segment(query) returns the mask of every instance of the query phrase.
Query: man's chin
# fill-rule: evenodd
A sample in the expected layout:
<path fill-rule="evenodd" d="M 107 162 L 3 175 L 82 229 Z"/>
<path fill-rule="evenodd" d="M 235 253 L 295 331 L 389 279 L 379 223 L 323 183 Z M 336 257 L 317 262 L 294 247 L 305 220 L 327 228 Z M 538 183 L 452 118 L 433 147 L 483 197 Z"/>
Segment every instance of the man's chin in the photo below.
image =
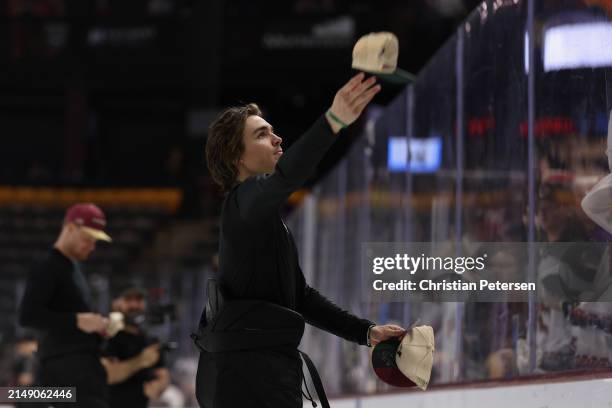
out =
<path fill-rule="evenodd" d="M 91 254 L 80 254 L 77 256 L 77 260 L 81 262 L 87 261 L 89 259 L 90 255 Z"/>

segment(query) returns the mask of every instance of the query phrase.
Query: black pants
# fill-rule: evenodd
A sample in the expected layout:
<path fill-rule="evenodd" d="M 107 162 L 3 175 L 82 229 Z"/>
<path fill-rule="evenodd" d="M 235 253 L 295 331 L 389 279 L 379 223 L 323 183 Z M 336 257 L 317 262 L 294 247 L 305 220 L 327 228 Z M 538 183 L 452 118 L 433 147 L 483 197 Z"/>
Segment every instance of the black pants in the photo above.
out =
<path fill-rule="evenodd" d="M 40 386 L 59 387 L 76 387 L 76 403 L 52 403 L 52 407 L 91 408 L 110 408 L 108 394 L 107 375 L 98 355 L 82 353 L 84 354 L 71 354 L 49 358 L 41 361 L 39 366 L 37 382 Z"/>
<path fill-rule="evenodd" d="M 291 350 L 265 350 L 211 353 L 201 352 L 196 379 L 196 396 L 201 407 L 206 408 L 302 408 L 303 404 L 301 391 L 302 373 L 302 362 L 296 349 Z"/>

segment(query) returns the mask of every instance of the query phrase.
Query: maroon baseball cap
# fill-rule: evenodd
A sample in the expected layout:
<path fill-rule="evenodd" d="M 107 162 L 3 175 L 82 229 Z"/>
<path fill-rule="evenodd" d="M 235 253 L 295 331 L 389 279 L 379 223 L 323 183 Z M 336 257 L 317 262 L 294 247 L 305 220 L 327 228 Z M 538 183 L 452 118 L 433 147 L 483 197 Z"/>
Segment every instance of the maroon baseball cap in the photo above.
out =
<path fill-rule="evenodd" d="M 429 326 L 412 326 L 403 337 L 392 338 L 381 342 L 376 345 L 372 354 L 372 365 L 375 372 L 382 381 L 397 387 L 417 387 L 425 391 L 429 383 L 433 364 L 435 345 L 433 328 Z"/>
<path fill-rule="evenodd" d="M 94 204 L 90 203 L 78 203 L 70 207 L 67 211 L 64 219 L 64 223 L 73 223 L 79 226 L 89 235 L 97 240 L 102 240 L 108 242 L 112 242 L 112 238 L 103 231 L 106 225 L 106 217 L 102 210 Z"/>
<path fill-rule="evenodd" d="M 377 376 L 386 383 L 398 387 L 413 387 L 417 385 L 404 375 L 399 369 L 396 362 L 396 358 L 397 350 L 401 342 L 400 338 L 392 338 L 377 344 L 374 349 L 371 358 L 373 368 Z"/>

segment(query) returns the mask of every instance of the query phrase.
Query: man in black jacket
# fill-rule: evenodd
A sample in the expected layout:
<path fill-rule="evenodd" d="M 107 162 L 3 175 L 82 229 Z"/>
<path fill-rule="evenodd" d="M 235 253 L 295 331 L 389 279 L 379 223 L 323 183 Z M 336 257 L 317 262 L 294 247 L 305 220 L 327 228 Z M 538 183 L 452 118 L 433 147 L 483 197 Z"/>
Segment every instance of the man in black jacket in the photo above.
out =
<path fill-rule="evenodd" d="M 254 104 L 226 109 L 211 125 L 206 148 L 208 166 L 212 177 L 228 192 L 222 208 L 219 253 L 220 286 L 229 299 L 246 299 L 267 301 L 299 312 L 308 323 L 361 345 L 373 345 L 388 338 L 400 336 L 406 331 L 400 327 L 391 325 L 381 326 L 354 316 L 338 307 L 307 284 L 299 265 L 297 249 L 290 231 L 280 217 L 280 208 L 290 194 L 301 187 L 337 137 L 341 137 L 341 130 L 355 121 L 380 89 L 373 78 L 365 79 L 364 74 L 358 74 L 339 90 L 330 109 L 323 115 L 285 153 L 281 147 L 281 139 Z M 197 379 L 197 396 L 201 405 L 208 408 L 241 407 L 302 407 L 301 381 L 302 377 L 301 362 L 296 347 L 272 347 L 267 349 L 215 353 L 201 352 Z"/>
<path fill-rule="evenodd" d="M 131 286 L 123 289 L 113 302 L 113 310 L 123 314 L 125 326 L 111 339 L 107 342 L 104 352 L 103 364 L 107 370 L 110 387 L 110 399 L 112 407 L 128 406 L 132 408 L 145 408 L 149 406 L 149 400 L 158 398 L 170 383 L 170 374 L 161 357 L 158 342 L 147 335 L 143 327 L 146 307 L 145 291 L 135 286 Z M 129 370 L 130 360 L 148 361 L 148 354 L 152 354 L 149 367 L 143 367 L 137 370 Z"/>
<path fill-rule="evenodd" d="M 102 210 L 93 204 L 76 204 L 68 209 L 61 232 L 51 251 L 38 267 L 32 270 L 28 278 L 20 309 L 20 324 L 38 329 L 40 333 L 38 356 L 40 365 L 36 380 L 38 386 L 76 387 L 76 403 L 65 403 L 69 407 L 109 408 L 105 370 L 100 361 L 100 350 L 101 342 L 109 323 L 108 319 L 99 314 L 92 312 L 89 288 L 80 267 L 80 262 L 85 261 L 95 248 L 97 240 L 112 241 L 103 230 L 106 224 L 106 218 Z"/>

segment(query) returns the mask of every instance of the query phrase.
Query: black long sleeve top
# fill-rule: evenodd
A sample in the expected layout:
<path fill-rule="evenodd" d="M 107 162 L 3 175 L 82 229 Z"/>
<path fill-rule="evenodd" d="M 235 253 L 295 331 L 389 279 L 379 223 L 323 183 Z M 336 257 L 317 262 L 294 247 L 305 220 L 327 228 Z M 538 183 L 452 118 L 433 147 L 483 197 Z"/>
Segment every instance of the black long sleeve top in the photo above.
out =
<path fill-rule="evenodd" d="M 38 354 L 41 359 L 78 352 L 99 353 L 102 338 L 96 334 L 88 334 L 78 329 L 76 322 L 76 314 L 82 312 L 90 312 L 84 279 L 77 265 L 59 251 L 53 248 L 48 255 L 36 268 L 32 269 L 28 277 L 23 297 L 21 302 L 19 320 L 20 324 L 38 329 L 40 333 Z"/>
<path fill-rule="evenodd" d="M 281 156 L 273 174 L 251 177 L 234 187 L 228 194 L 223 205 L 221 220 L 219 254 L 220 284 L 231 299 L 258 299 L 273 302 L 292 309 L 302 314 L 308 323 L 358 344 L 366 344 L 368 327 L 373 323 L 344 311 L 307 284 L 299 265 L 296 245 L 290 232 L 281 219 L 280 208 L 290 194 L 301 187 L 336 138 L 323 115 Z"/>

